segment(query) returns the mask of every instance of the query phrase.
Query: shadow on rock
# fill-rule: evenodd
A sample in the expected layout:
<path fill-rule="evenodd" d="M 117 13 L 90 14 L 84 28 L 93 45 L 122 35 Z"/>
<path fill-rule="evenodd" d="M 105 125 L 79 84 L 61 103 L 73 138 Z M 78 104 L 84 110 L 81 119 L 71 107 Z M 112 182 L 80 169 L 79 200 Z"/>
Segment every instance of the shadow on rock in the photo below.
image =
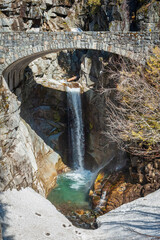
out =
<path fill-rule="evenodd" d="M 8 205 L 3 203 L 1 200 L 2 194 L 4 193 L 0 193 L 0 240 L 15 240 L 15 237 L 13 235 L 7 236 L 7 230 L 9 226 L 7 222 L 8 219 L 7 214 L 7 207 Z"/>

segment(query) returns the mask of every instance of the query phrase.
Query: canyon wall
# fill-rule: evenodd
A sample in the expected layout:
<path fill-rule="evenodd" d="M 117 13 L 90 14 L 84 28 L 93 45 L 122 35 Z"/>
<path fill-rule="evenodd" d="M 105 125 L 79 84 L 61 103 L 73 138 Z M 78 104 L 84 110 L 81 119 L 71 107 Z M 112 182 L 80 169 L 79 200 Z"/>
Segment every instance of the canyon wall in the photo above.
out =
<path fill-rule="evenodd" d="M 107 76 L 100 73 L 103 69 L 102 60 L 106 62 L 110 54 L 98 51 L 78 51 L 70 52 L 65 51 L 47 56 L 36 60 L 26 69 L 22 85 L 17 88 L 14 93 L 11 93 L 5 84 L 0 87 L 0 113 L 1 117 L 0 122 L 0 162 L 1 190 L 31 186 L 45 196 L 55 184 L 57 174 L 63 171 L 67 171 L 67 167 L 62 163 L 61 156 L 67 160 L 66 144 L 67 139 L 66 126 L 67 122 L 66 99 L 65 88 L 46 83 L 50 77 L 59 80 L 63 78 L 67 78 L 77 75 L 84 91 L 83 97 L 84 115 L 86 138 L 86 167 L 91 168 L 102 165 L 114 157 L 116 151 L 116 160 L 121 158 L 114 143 L 110 145 L 106 136 L 107 126 L 105 120 L 105 97 L 98 91 L 100 82 L 105 80 L 105 86 L 107 89 Z M 107 1 L 103 0 L 101 6 L 98 6 L 94 9 L 87 5 L 87 1 L 73 0 L 58 1 L 46 0 L 37 1 L 33 0 L 16 1 L 18 0 L 2 0 L 0 4 L 0 31 L 33 31 L 37 32 L 42 31 L 71 31 L 72 28 L 79 27 L 84 30 L 97 31 L 125 31 L 129 30 L 136 31 L 155 31 L 160 29 L 160 1 L 129 1 L 128 5 L 125 1 Z M 45 121 L 46 128 L 43 126 Z"/>
<path fill-rule="evenodd" d="M 21 1 L 15 0 L 2 0 L 0 4 L 0 29 L 3 31 L 60 31 L 69 30 L 74 27 L 79 26 L 84 30 L 97 31 L 129 31 L 127 30 L 135 31 L 139 30 L 146 31 L 153 31 L 160 29 L 160 16 L 159 11 L 160 5 L 159 1 L 153 0 L 137 0 L 131 1 L 121 0 L 123 1 L 115 0 L 101 0 L 101 4 L 93 8 L 88 5 L 86 0 L 58 0 L 54 1 L 50 0 L 42 0 L 38 1 L 30 0 L 25 0 Z"/>
<path fill-rule="evenodd" d="M 67 168 L 62 162 L 60 155 L 58 154 L 44 142 L 20 116 L 20 102 L 16 99 L 15 95 L 10 92 L 7 88 L 1 88 L 1 102 L 0 111 L 1 115 L 0 128 L 0 137 L 1 135 L 0 144 L 1 153 L 0 156 L 0 172 L 1 180 L 0 189 L 5 190 L 15 188 L 19 189 L 22 187 L 30 186 L 40 193 L 45 196 L 49 191 L 49 190 L 55 186 L 57 173 L 59 173 L 63 171 L 67 171 Z"/>

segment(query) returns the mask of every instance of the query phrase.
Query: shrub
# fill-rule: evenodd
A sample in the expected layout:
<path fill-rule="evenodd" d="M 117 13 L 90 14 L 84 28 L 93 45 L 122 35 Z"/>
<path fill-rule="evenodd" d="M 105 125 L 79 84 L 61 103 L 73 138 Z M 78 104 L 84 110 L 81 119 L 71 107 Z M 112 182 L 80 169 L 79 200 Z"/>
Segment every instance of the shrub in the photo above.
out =
<path fill-rule="evenodd" d="M 94 14 L 99 6 L 101 6 L 101 0 L 88 0 L 87 4 L 91 7 L 91 13 Z"/>
<path fill-rule="evenodd" d="M 88 5 L 93 6 L 93 5 L 96 6 L 100 6 L 101 4 L 101 0 L 88 0 Z"/>
<path fill-rule="evenodd" d="M 117 142 L 120 147 L 121 148 L 135 155 L 142 156 L 148 158 L 154 158 L 160 156 L 160 50 L 157 46 L 153 51 L 153 55 L 151 56 L 147 62 L 147 66 L 145 67 L 140 66 L 134 63 L 129 64 L 122 60 L 118 64 L 116 71 L 111 71 L 110 78 L 116 82 L 115 95 L 114 101 L 108 98 L 106 102 L 107 106 L 107 119 L 109 127 L 109 130 L 107 134 L 113 141 Z"/>

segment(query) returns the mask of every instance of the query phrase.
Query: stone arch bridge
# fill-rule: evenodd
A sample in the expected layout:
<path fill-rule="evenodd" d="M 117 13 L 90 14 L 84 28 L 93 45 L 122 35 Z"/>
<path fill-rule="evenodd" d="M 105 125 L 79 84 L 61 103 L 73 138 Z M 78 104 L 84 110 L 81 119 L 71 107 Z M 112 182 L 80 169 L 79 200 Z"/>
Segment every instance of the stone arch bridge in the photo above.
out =
<path fill-rule="evenodd" d="M 82 33 L 74 32 L 41 32 L 37 33 L 17 32 L 0 32 L 0 81 L 2 82 L 4 78 L 11 90 L 17 87 L 19 83 L 23 78 L 23 72 L 26 66 L 32 61 L 37 58 L 53 52 L 62 50 L 66 49 L 70 50 L 75 49 L 85 49 L 102 50 L 117 54 L 133 59 L 142 63 L 144 63 L 152 48 L 157 45 L 160 45 L 160 36 L 159 32 L 145 33 L 147 32 L 129 32 L 125 33 L 115 32 L 114 33 L 108 32 L 80 32 Z"/>

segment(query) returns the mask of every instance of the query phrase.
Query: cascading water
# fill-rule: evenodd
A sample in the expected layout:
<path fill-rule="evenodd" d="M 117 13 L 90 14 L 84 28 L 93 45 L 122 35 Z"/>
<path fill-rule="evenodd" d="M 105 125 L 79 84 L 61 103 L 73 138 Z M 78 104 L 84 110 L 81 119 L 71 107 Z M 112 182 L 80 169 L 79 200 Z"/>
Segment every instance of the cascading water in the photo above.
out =
<path fill-rule="evenodd" d="M 102 169 L 107 167 L 110 163 L 113 160 L 114 156 L 107 161 L 107 163 L 100 167 L 94 172 L 89 171 L 84 168 L 84 162 L 85 148 L 83 119 L 82 115 L 81 92 L 80 86 L 76 83 L 67 83 L 64 81 L 57 82 L 66 86 L 67 96 L 68 118 L 68 126 L 69 138 L 70 146 L 69 144 L 70 153 L 68 161 L 72 164 L 70 172 L 59 175 L 57 179 L 57 187 L 52 190 L 48 196 L 48 198 L 65 216 L 71 220 L 73 224 L 79 227 L 90 228 L 95 228 L 97 227 L 95 214 L 96 216 L 98 211 L 99 212 L 106 202 L 106 198 L 107 192 L 106 190 L 102 192 L 102 197 L 98 193 L 97 199 L 98 201 L 94 213 L 89 203 L 89 191 L 98 172 Z M 80 215 L 87 216 L 87 221 L 83 220 L 85 219 L 78 216 Z"/>
<path fill-rule="evenodd" d="M 67 91 L 68 111 L 69 126 L 71 141 L 71 153 L 73 161 L 74 167 L 76 169 L 81 168 L 79 169 L 83 170 L 84 166 L 83 167 L 84 161 L 84 131 L 82 115 L 81 96 L 80 92 L 80 88 L 75 88 L 67 86 Z"/>
<path fill-rule="evenodd" d="M 92 173 L 89 171 L 84 169 L 84 152 L 85 154 L 84 130 L 82 113 L 81 94 L 81 90 L 77 83 L 75 88 L 73 83 L 65 83 L 66 85 L 67 96 L 68 116 L 68 121 L 70 149 L 70 161 L 72 158 L 72 164 L 73 170 L 67 173 L 59 175 L 57 182 L 57 187 L 51 191 L 48 197 L 49 200 L 66 215 L 68 215 L 68 212 L 74 211 L 78 209 L 90 209 L 89 203 L 87 199 L 88 195 L 89 188 L 91 183 L 91 179 Z M 67 214 L 64 211 L 68 209 Z"/>
<path fill-rule="evenodd" d="M 101 198 L 98 205 L 97 204 L 96 210 L 99 210 L 100 207 L 103 206 L 104 202 L 105 202 L 107 191 L 103 191 Z"/>

